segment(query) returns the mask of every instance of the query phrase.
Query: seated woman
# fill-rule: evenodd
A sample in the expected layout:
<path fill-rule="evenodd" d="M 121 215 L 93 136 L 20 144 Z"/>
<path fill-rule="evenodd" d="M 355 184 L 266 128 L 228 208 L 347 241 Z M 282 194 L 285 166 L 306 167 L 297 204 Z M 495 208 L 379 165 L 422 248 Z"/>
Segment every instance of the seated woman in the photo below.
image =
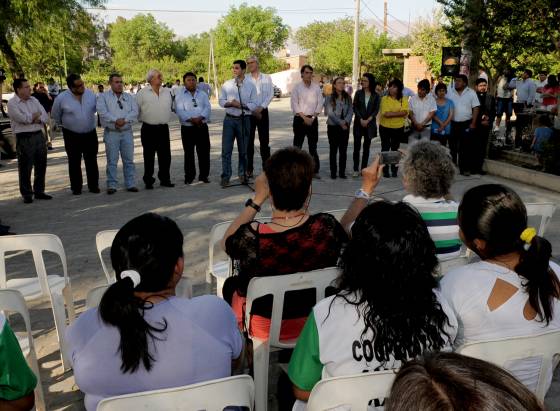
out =
<path fill-rule="evenodd" d="M 544 407 L 532 393 L 515 378 L 505 370 L 493 364 L 481 360 L 452 353 L 443 352 L 435 354 L 429 354 L 420 359 L 411 361 L 406 364 L 400 369 L 392 386 L 391 394 L 384 407 L 385 411 L 442 411 L 467 410 L 544 411 Z"/>
<path fill-rule="evenodd" d="M 436 246 L 436 254 L 440 261 L 448 260 L 459 256 L 461 244 L 457 219 L 458 204 L 451 199 L 450 189 L 455 175 L 455 168 L 447 149 L 435 142 L 425 141 L 420 141 L 411 146 L 405 157 L 403 167 L 403 185 L 408 194 L 402 200 L 417 209 L 428 227 L 429 232 Z M 351 225 L 359 213 L 369 204 L 358 196 L 341 221 L 344 227 Z M 372 185 L 365 179 L 371 179 L 375 172 L 379 160 L 376 159 L 365 174 L 364 183 L 368 186 Z"/>
<path fill-rule="evenodd" d="M 297 399 L 306 401 L 314 385 L 324 376 L 333 377 L 389 369 L 398 369 L 402 361 L 421 355 L 425 351 L 437 351 L 452 344 L 455 336 L 456 320 L 448 304 L 440 295 L 434 274 L 438 265 L 434 244 L 420 215 L 410 206 L 401 202 L 396 204 L 380 201 L 371 204 L 362 211 L 352 228 L 352 236 L 342 255 L 341 267 L 342 273 L 338 283 L 338 293 L 319 302 L 313 309 L 299 338 L 290 362 L 288 374 L 294 386 L 294 392 Z"/>
<path fill-rule="evenodd" d="M 175 297 L 175 288 L 183 272 L 183 235 L 174 220 L 151 213 L 147 213 L 131 220 L 118 231 L 111 248 L 111 260 L 118 279 L 103 295 L 99 308 L 86 310 L 66 332 L 76 383 L 85 394 L 85 406 L 88 411 L 95 410 L 99 401 L 107 397 L 143 391 L 182 386 L 232 375 L 232 361 L 241 356 L 243 341 L 230 307 L 216 296 L 204 296 L 188 299 Z"/>
<path fill-rule="evenodd" d="M 335 266 L 339 257 L 341 248 L 347 242 L 347 235 L 338 221 L 330 214 L 321 213 L 310 215 L 308 209 L 311 196 L 311 184 L 314 171 L 312 158 L 305 152 L 293 146 L 275 152 L 266 162 L 264 172 L 256 179 L 254 200 L 248 200 L 243 211 L 231 224 L 224 236 L 225 250 L 235 263 L 235 275 L 226 280 L 223 292 L 224 298 L 231 303 L 238 320 L 241 329 L 246 330 L 249 325 L 245 325 L 243 317 L 245 300 L 248 284 L 251 278 L 297 273 Z M 296 339 L 315 301 L 315 289 L 287 293 L 284 306 L 284 317 L 280 335 L 282 339 Z M 272 304 L 272 296 L 256 299 L 252 307 L 251 335 L 265 339 L 269 333 Z M 272 209 L 272 222 L 260 223 L 253 220 L 269 196 Z"/>
<path fill-rule="evenodd" d="M 442 293 L 450 303 L 459 321 L 457 345 L 471 342 L 537 334 L 560 329 L 560 283 L 558 278 L 560 266 L 550 261 L 551 245 L 547 240 L 536 235 L 535 230 L 527 227 L 527 215 L 525 206 L 519 196 L 509 188 L 495 183 L 474 187 L 466 192 L 460 205 L 458 214 L 461 237 L 467 246 L 480 256 L 481 261 L 454 269 L 444 276 L 441 282 Z M 530 389 L 535 389 L 540 369 L 541 358 L 531 358 L 513 362 L 508 369 Z"/>

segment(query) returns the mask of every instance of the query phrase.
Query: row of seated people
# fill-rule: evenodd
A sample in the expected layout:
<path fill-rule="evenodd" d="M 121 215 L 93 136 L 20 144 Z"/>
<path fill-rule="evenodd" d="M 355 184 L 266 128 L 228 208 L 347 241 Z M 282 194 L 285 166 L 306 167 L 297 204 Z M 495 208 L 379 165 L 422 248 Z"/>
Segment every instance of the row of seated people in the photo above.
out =
<path fill-rule="evenodd" d="M 551 244 L 528 227 L 526 209 L 518 195 L 509 188 L 495 184 L 478 186 L 467 191 L 459 205 L 448 198 L 455 170 L 445 149 L 432 142 L 420 142 L 412 147 L 405 160 L 403 178 L 408 194 L 402 202 L 370 201 L 384 170 L 377 160 L 362 172 L 362 186 L 340 223 L 328 214 L 309 215 L 313 161 L 305 152 L 292 148 L 279 150 L 266 162 L 265 173 L 257 178 L 255 195 L 223 237 L 225 250 L 235 262 L 235 275 L 224 284 L 224 300 L 209 295 L 189 299 L 176 298 L 174 289 L 184 269 L 182 232 L 171 219 L 148 213 L 127 222 L 117 234 L 111 248 L 111 260 L 118 279 L 103 296 L 99 308 L 87 311 L 66 331 L 76 382 L 85 395 L 85 409 L 94 410 L 101 399 L 122 394 L 185 385 L 230 375 L 243 353 L 245 342 L 240 330 L 265 337 L 268 331 L 271 302 L 265 298 L 253 306 L 251 324 L 243 324 L 244 298 L 250 278 L 299 272 L 337 265 L 342 269 L 333 295 L 317 303 L 304 290 L 286 298 L 281 337 L 299 337 L 287 371 L 297 400 L 305 401 L 314 385 L 324 376 L 339 376 L 383 369 L 396 369 L 425 352 L 447 351 L 468 342 L 541 333 L 560 329 L 558 265 L 550 261 Z M 439 260 L 458 253 L 459 237 L 482 260 L 448 272 L 440 282 L 437 278 Z M 519 360 L 509 369 L 530 389 L 535 387 L 539 366 L 538 359 Z M 272 207 L 272 221 L 266 224 L 253 221 L 268 198 Z M 427 205 L 429 212 L 417 212 Z"/>

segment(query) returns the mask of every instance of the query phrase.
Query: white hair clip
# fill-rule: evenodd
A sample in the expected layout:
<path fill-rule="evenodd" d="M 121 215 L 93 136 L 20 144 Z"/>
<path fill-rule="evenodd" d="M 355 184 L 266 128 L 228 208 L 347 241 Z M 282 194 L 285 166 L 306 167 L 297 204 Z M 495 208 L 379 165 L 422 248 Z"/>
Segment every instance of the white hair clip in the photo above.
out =
<path fill-rule="evenodd" d="M 129 278 L 131 279 L 133 283 L 133 287 L 135 288 L 139 285 L 141 281 L 141 277 L 139 273 L 135 270 L 126 270 L 121 272 L 121 280 L 125 278 Z"/>

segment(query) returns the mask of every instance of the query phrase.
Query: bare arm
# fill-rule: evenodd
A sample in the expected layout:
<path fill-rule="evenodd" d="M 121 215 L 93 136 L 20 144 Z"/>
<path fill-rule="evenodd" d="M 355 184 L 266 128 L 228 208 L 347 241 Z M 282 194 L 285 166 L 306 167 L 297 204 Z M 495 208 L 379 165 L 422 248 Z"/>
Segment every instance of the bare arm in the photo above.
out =
<path fill-rule="evenodd" d="M 24 397 L 14 400 L 9 401 L 0 399 L 0 409 L 3 411 L 27 411 L 32 409 L 35 405 L 35 401 L 34 392 L 32 391 L 31 393 Z"/>

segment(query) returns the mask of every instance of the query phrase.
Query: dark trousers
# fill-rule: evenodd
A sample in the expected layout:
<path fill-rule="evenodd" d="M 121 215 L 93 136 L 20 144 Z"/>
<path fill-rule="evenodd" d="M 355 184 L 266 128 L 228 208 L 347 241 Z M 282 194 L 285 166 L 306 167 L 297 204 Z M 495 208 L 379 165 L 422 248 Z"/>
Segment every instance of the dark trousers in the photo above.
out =
<path fill-rule="evenodd" d="M 86 133 L 76 133 L 68 129 L 63 128 L 63 134 L 65 149 L 68 157 L 68 161 L 71 190 L 74 192 L 81 192 L 83 183 L 81 164 L 82 157 L 83 157 L 86 169 L 87 183 L 89 190 L 95 190 L 99 189 L 99 174 L 97 161 L 98 147 L 98 141 L 97 134 L 95 129 Z"/>
<path fill-rule="evenodd" d="M 256 131 L 258 131 L 260 146 L 260 152 L 263 168 L 266 161 L 270 156 L 269 137 L 269 116 L 268 109 L 263 109 L 261 112 L 261 118 L 257 119 L 255 116 L 251 116 L 251 126 L 247 149 L 247 173 L 253 173 L 254 169 L 253 162 L 254 164 L 254 142 Z"/>
<path fill-rule="evenodd" d="M 491 125 L 487 126 L 478 125 L 474 133 L 473 157 L 472 164 L 472 172 L 476 174 L 480 174 L 483 170 L 483 164 L 487 154 L 487 149 Z"/>
<path fill-rule="evenodd" d="M 368 166 L 369 155 L 370 151 L 371 139 L 368 133 L 368 129 L 359 125 L 354 127 L 353 132 L 354 141 L 353 156 L 353 170 L 357 172 L 364 168 Z M 363 138 L 363 150 L 361 162 L 361 168 L 360 165 L 360 153 L 362 142 L 362 136 Z M 359 122 L 359 119 L 354 120 Z"/>
<path fill-rule="evenodd" d="M 144 169 L 144 173 L 143 180 L 145 184 L 150 185 L 155 182 L 154 173 L 154 165 L 156 152 L 158 160 L 158 178 L 161 183 L 170 183 L 170 168 L 171 160 L 170 143 L 169 128 L 167 124 L 159 124 L 155 125 L 143 123 L 141 127 L 141 142 L 143 147 Z"/>
<path fill-rule="evenodd" d="M 531 116 L 524 113 L 526 105 L 525 103 L 513 103 L 513 108 L 515 112 L 516 116 L 515 125 L 515 137 L 514 144 L 516 148 L 522 147 L 523 133 L 525 127 L 530 124 L 531 120 Z"/>
<path fill-rule="evenodd" d="M 35 194 L 42 194 L 45 190 L 45 179 L 47 160 L 47 146 L 41 130 L 34 132 L 25 132 L 16 134 L 16 148 L 18 163 L 19 186 L 21 195 L 25 197 Z M 31 175 L 34 168 L 34 181 L 32 187 L 31 180 Z"/>
<path fill-rule="evenodd" d="M 307 136 L 309 153 L 314 158 L 314 172 L 318 173 L 320 168 L 320 164 L 317 151 L 318 135 L 318 121 L 316 117 L 311 125 L 312 126 L 306 126 L 302 118 L 298 116 L 294 116 L 293 123 L 293 132 L 294 134 L 293 145 L 301 149 L 306 136 Z"/>
<path fill-rule="evenodd" d="M 441 134 L 433 133 L 432 131 L 430 138 L 431 141 L 435 141 L 439 142 L 442 146 L 446 147 L 449 137 L 449 135 L 445 134 Z"/>
<path fill-rule="evenodd" d="M 184 162 L 185 182 L 192 182 L 196 176 L 195 159 L 194 151 L 196 147 L 196 153 L 198 158 L 199 170 L 199 180 L 204 180 L 208 178 L 210 166 L 210 144 L 209 133 L 207 124 L 203 124 L 200 126 L 181 126 L 181 136 L 184 153 Z"/>
<path fill-rule="evenodd" d="M 476 136 L 476 130 L 471 130 L 470 128 L 471 120 L 467 120 L 462 122 L 452 122 L 452 128 L 449 142 L 451 154 L 454 163 L 459 165 L 460 173 L 470 172 L 473 171 L 474 166 L 473 164 L 475 155 L 474 151 Z"/>
<path fill-rule="evenodd" d="M 339 176 L 345 176 L 347 153 L 347 149 L 349 137 L 349 129 L 344 130 L 341 126 L 335 125 L 327 125 L 327 133 L 329 144 L 329 160 L 331 177 L 336 177 L 337 173 L 337 153 L 338 156 Z"/>
<path fill-rule="evenodd" d="M 396 151 L 399 149 L 401 140 L 404 138 L 404 127 L 398 128 L 388 128 L 383 126 L 379 126 L 379 132 L 381 140 L 382 151 Z M 398 166 L 395 164 L 391 164 L 391 171 L 394 176 L 396 176 L 398 171 Z M 388 171 L 389 170 L 385 169 L 385 175 L 388 175 Z"/>

